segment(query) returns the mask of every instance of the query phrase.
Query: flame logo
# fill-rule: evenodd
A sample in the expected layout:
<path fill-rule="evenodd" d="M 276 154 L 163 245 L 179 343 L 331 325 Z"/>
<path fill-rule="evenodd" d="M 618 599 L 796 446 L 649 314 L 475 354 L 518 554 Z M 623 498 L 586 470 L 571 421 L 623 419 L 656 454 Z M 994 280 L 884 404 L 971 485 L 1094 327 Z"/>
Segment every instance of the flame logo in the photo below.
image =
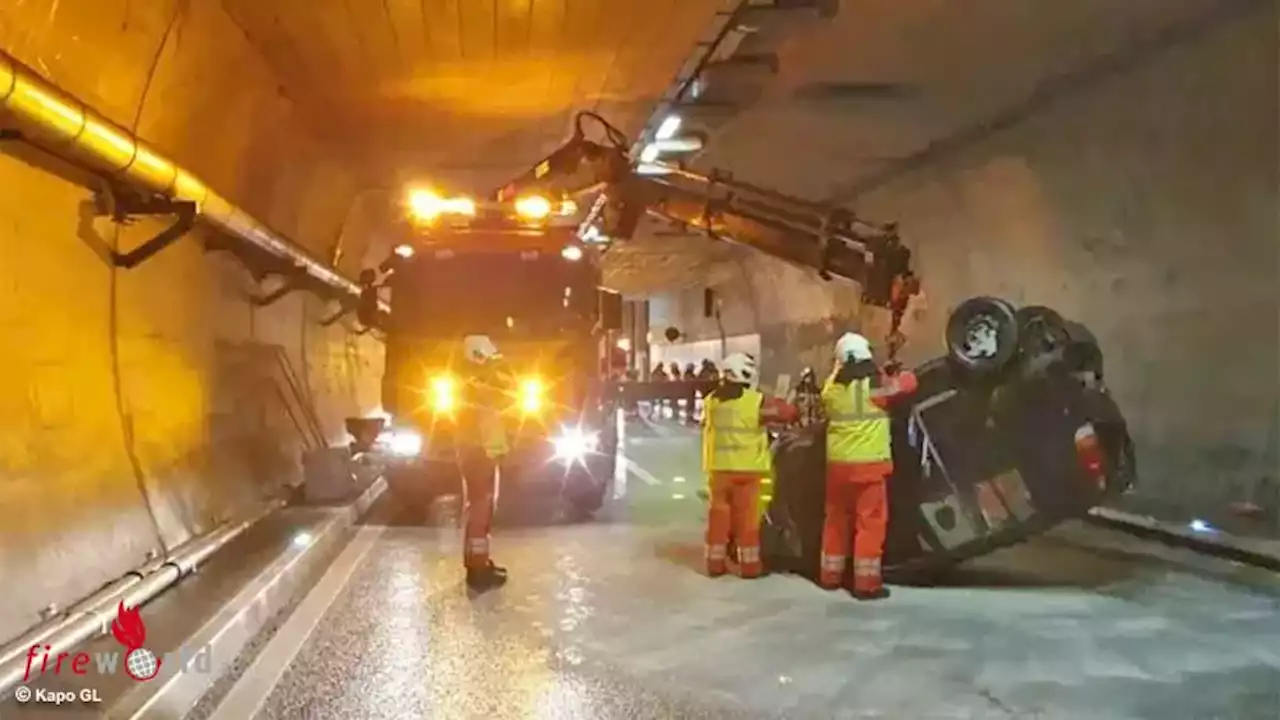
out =
<path fill-rule="evenodd" d="M 116 640 L 128 650 L 132 651 L 143 647 L 146 637 L 146 630 L 145 625 L 137 608 L 127 609 L 122 601 L 118 605 L 117 616 L 111 626 L 112 633 Z"/>
<path fill-rule="evenodd" d="M 143 647 L 146 637 L 145 625 L 137 608 L 128 609 L 121 600 L 118 606 L 116 619 L 112 622 L 111 631 L 116 640 L 128 650 L 125 656 L 125 672 L 135 681 L 147 681 L 157 676 L 161 661 L 153 652 Z"/>

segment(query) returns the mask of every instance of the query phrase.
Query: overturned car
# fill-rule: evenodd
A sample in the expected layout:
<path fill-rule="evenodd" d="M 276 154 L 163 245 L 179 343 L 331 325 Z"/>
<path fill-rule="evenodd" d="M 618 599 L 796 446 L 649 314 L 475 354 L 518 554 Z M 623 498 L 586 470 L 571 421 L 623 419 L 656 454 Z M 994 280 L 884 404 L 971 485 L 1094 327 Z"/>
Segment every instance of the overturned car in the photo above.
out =
<path fill-rule="evenodd" d="M 947 321 L 947 355 L 918 367 L 919 390 L 892 410 L 894 474 L 889 482 L 890 514 L 884 564 L 889 582 L 923 582 L 940 569 L 1023 541 L 1063 521 L 1079 517 L 1106 498 L 1125 492 L 1136 481 L 1134 449 L 1123 416 L 1104 385 L 1102 354 L 1090 331 L 1045 307 L 1016 308 L 997 298 L 973 298 L 960 305 Z M 782 431 L 775 444 L 775 494 L 764 515 L 762 555 L 773 570 L 815 576 L 819 565 L 825 494 L 825 427 L 819 425 Z"/>

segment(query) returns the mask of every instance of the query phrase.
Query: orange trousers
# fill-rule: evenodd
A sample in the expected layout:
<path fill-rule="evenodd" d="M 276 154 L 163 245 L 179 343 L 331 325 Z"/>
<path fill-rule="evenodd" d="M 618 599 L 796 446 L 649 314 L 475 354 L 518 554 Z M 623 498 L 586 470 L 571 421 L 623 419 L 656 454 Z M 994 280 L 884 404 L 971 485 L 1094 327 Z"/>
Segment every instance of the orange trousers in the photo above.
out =
<path fill-rule="evenodd" d="M 498 463 L 480 450 L 467 449 L 461 453 L 459 459 L 459 469 L 463 483 L 465 507 L 464 544 L 464 566 L 468 569 L 481 569 L 487 567 L 490 561 L 490 536 L 495 506 L 498 477 Z"/>
<path fill-rule="evenodd" d="M 850 543 L 853 551 L 853 583 L 847 588 L 856 591 L 874 591 L 882 588 L 881 563 L 887 532 L 888 509 L 886 477 L 891 470 L 885 463 L 855 464 L 831 463 L 827 470 L 825 512 L 819 581 L 822 588 L 838 589 L 844 580 Z"/>
<path fill-rule="evenodd" d="M 763 569 L 760 552 L 760 521 L 759 500 L 762 477 L 754 474 L 714 471 L 710 476 L 709 506 L 705 545 L 707 574 L 714 577 L 727 573 L 727 546 L 732 535 L 736 546 L 739 575 L 744 578 L 760 577 Z"/>

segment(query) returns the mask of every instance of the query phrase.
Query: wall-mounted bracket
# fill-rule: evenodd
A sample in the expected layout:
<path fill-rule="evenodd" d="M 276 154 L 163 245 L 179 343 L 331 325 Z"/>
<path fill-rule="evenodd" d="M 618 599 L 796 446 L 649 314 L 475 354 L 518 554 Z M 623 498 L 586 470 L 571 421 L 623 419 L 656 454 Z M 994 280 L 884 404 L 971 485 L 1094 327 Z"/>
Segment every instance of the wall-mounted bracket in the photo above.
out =
<path fill-rule="evenodd" d="M 265 281 L 267 277 L 278 276 L 282 278 L 281 284 L 274 290 L 262 295 L 251 296 L 250 300 L 256 307 L 265 307 L 273 304 L 294 291 L 307 289 L 305 284 L 306 276 L 305 272 L 302 268 L 296 267 L 290 270 L 274 269 L 262 275 L 257 276 L 259 283 Z"/>
<path fill-rule="evenodd" d="M 114 184 L 106 184 L 96 197 L 98 205 L 118 224 L 127 226 L 134 223 L 138 217 L 169 215 L 175 216 L 173 223 L 150 239 L 124 254 L 111 249 L 111 259 L 115 267 L 133 269 L 168 247 L 188 233 L 192 228 L 198 215 L 198 208 L 195 202 L 176 200 L 157 195 L 142 195 L 130 189 Z"/>
<path fill-rule="evenodd" d="M 250 299 L 255 306 L 261 307 L 265 307 L 273 304 L 292 292 L 296 290 L 300 289 L 297 284 L 291 281 L 287 281 L 276 290 L 265 295 L 253 296 Z"/>
<path fill-rule="evenodd" d="M 341 320 L 352 312 L 353 308 L 350 304 L 343 303 L 338 310 L 327 318 L 321 320 L 319 325 L 326 327 L 330 327 Z M 357 334 L 364 334 L 362 332 Z"/>

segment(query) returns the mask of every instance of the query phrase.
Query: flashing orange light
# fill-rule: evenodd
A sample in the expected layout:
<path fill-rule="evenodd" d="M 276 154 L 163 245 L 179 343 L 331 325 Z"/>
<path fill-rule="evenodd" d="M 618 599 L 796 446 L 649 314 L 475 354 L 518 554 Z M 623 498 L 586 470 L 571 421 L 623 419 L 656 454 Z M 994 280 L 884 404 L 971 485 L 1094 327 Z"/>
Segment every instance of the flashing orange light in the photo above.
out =
<path fill-rule="evenodd" d="M 527 220 L 542 220 L 549 216 L 553 210 L 552 204 L 547 198 L 539 196 L 525 196 L 527 197 L 518 198 L 515 203 L 515 212 L 521 217 Z"/>
<path fill-rule="evenodd" d="M 408 209 L 413 218 L 422 222 L 431 222 L 446 214 L 473 216 L 477 213 L 474 201 L 466 197 L 450 198 L 444 198 L 428 190 L 414 190 L 409 193 L 408 200 Z"/>
<path fill-rule="evenodd" d="M 452 377 L 445 375 L 439 375 L 431 379 L 430 386 L 430 402 L 432 410 L 439 413 L 450 413 L 456 408 L 456 384 Z"/>
<path fill-rule="evenodd" d="M 520 387 L 520 407 L 522 412 L 526 414 L 533 414 L 538 412 L 542 409 L 545 391 L 545 386 L 541 379 L 536 377 L 532 377 L 522 380 Z"/>

